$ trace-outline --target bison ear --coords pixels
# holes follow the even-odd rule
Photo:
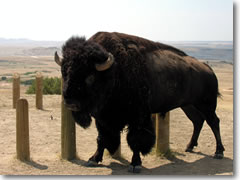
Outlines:
[[[113,65],[114,61],[114,57],[111,53],[107,53],[109,54],[108,59],[104,62],[100,64],[95,64],[95,67],[97,71],[104,71],[108,69]]]
[[[55,53],[55,57],[54,58],[56,63],[60,66],[62,65],[61,59],[60,58],[57,53],[57,50]]]

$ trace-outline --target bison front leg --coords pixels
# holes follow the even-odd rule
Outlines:
[[[151,150],[155,143],[155,134],[153,126],[151,121],[149,119],[148,124],[144,124],[144,126],[135,128],[129,127],[129,131],[127,137],[127,141],[130,147],[133,152],[132,161],[129,167],[129,172],[138,173],[141,171],[141,167],[142,163],[140,156],[140,151],[143,155],[147,155]]]
[[[110,153],[110,154],[114,154],[118,148],[120,144],[120,131],[109,131],[105,129],[101,128],[101,126],[96,122],[97,127],[98,131],[97,145],[97,149],[95,153],[89,160],[87,164],[87,166],[95,166],[100,162],[102,161],[104,151],[105,147]]]
[[[104,143],[103,145],[101,134],[99,137],[98,135],[97,141],[97,145],[98,143],[97,149],[94,155],[90,158],[89,159],[87,163],[87,166],[92,167],[97,166],[100,161],[101,163],[104,151]]]
[[[133,151],[132,161],[128,169],[129,172],[138,173],[140,173],[142,168],[141,164],[142,164],[141,158],[140,157],[140,153],[136,151],[134,153]]]

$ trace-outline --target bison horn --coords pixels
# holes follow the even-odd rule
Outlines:
[[[60,66],[62,65],[61,59],[59,57],[57,53],[57,50],[55,53],[55,57],[54,58],[56,63]]]
[[[95,64],[96,70],[99,71],[104,71],[110,68],[114,62],[114,56],[110,53],[109,52],[109,57],[108,58],[104,63],[100,64]]]

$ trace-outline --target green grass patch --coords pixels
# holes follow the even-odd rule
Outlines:
[[[27,72],[22,75],[25,75],[36,74],[38,72],[36,71],[32,72]]]
[[[61,94],[61,79],[57,77],[45,77],[47,78],[43,78],[43,93],[44,95],[51,94],[49,95],[56,94]],[[34,79],[29,87],[26,92],[26,94],[35,94],[36,92],[36,80]]]

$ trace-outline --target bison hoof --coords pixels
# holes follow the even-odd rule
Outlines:
[[[85,166],[90,167],[94,167],[98,166],[98,163],[94,161],[90,160],[85,164]]]
[[[140,165],[136,166],[130,165],[128,169],[128,172],[135,173],[140,173],[142,168]]]
[[[185,152],[193,152],[193,148],[188,148],[190,147],[186,148]]]
[[[223,153],[217,153],[214,155],[214,159],[223,159],[224,156]]]

